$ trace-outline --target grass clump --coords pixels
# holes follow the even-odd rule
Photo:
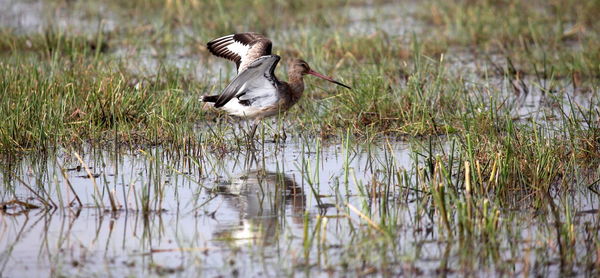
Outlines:
[[[598,49],[600,45],[600,38],[597,31],[600,27],[597,20],[592,20],[600,11],[600,4],[596,1],[575,1],[567,0],[545,1],[430,1],[430,12],[423,14],[426,20],[435,26],[433,32],[438,40],[446,41],[447,45],[465,46],[482,53],[500,53],[513,59],[521,70],[532,75],[542,69],[546,69],[543,73],[547,76],[561,77],[582,76],[590,80],[596,79],[600,74]]]
[[[0,125],[0,152],[14,152],[44,150],[65,144],[89,141],[101,142],[109,138],[117,138],[118,142],[142,143],[147,142],[159,143],[174,140],[182,140],[185,133],[189,136],[194,122],[200,118],[202,113],[196,100],[187,96],[179,87],[183,78],[176,72],[165,71],[155,78],[148,80],[141,80],[122,70],[118,64],[101,62],[92,63],[82,59],[71,63],[67,61],[47,64],[40,64],[28,62],[15,64],[11,63],[0,63],[0,91],[3,95],[3,100],[0,104],[0,117],[4,119]]]

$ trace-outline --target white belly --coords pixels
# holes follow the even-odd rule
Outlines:
[[[233,98],[221,108],[231,115],[240,117],[247,118],[267,117],[275,115],[278,113],[277,109],[265,109],[265,107],[247,106],[240,104],[237,98]]]

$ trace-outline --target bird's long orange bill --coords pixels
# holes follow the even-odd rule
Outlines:
[[[349,89],[353,89],[352,88],[342,83],[337,81],[332,78],[319,73],[312,70],[311,70],[307,73],[316,76],[323,79],[331,82]]]

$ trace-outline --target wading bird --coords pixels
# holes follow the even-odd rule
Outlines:
[[[349,89],[351,88],[329,77],[312,70],[306,62],[300,59],[295,59],[290,63],[288,73],[288,82],[281,81],[274,75],[274,71],[280,59],[279,55],[271,55],[272,42],[262,35],[255,33],[239,33],[218,38],[207,43],[207,48],[212,54],[235,62],[237,67],[238,74],[224,90],[218,95],[203,96],[202,101],[213,104],[215,108],[220,108],[232,115],[254,120],[253,127],[249,137],[252,141],[259,122],[263,118],[275,115],[287,110],[300,100],[304,90],[303,76],[307,74],[313,75]]]

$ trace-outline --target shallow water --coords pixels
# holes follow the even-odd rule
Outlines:
[[[307,219],[309,226],[314,225],[316,215],[339,215],[335,208],[328,206],[346,201],[360,205],[356,186],[346,186],[342,192],[335,192],[342,176],[344,158],[338,146],[330,146],[323,149],[320,164],[315,166],[316,150],[297,144],[273,150],[262,161],[246,161],[245,154],[231,155],[221,158],[206,156],[194,163],[194,158],[167,158],[161,149],[149,150],[145,156],[139,152],[114,158],[109,152],[88,153],[83,160],[91,172],[86,172],[79,161],[73,157],[67,158],[63,167],[69,170],[67,176],[85,207],[102,206],[106,208],[60,209],[53,211],[32,210],[28,212],[12,211],[15,215],[2,214],[3,273],[10,277],[28,271],[42,277],[53,273],[78,274],[100,274],[106,271],[117,276],[133,273],[138,275],[151,271],[183,267],[191,274],[200,271],[209,274],[221,273],[238,269],[258,275],[267,270],[251,267],[259,259],[278,265],[288,252],[302,252],[298,242]],[[56,202],[60,189],[65,207],[74,197],[66,188],[65,180],[54,162],[25,161],[20,164],[21,179],[28,184],[45,186]],[[358,154],[348,166],[353,173],[359,173],[360,181],[368,181],[369,174],[364,164],[365,154]],[[151,212],[147,215],[141,214],[140,199],[145,186],[151,193]],[[399,144],[397,153],[399,165],[411,166],[406,144]],[[24,200],[31,194],[5,176],[1,176],[7,186],[12,185],[17,190],[14,194]],[[109,203],[105,189],[114,190],[119,207],[119,212],[109,212]],[[333,232],[343,231],[344,227],[335,219],[329,221]],[[302,173],[302,158],[310,159],[305,166],[310,171],[319,171],[319,175]],[[322,195],[320,206],[315,197],[316,191]],[[3,199],[11,198],[9,191],[3,191]],[[313,185],[315,192],[311,192],[310,181]],[[102,200],[94,199],[104,194]]]
[[[40,209],[24,210],[14,206],[0,215],[0,270],[7,278],[28,273],[30,277],[67,276],[111,276],[174,274],[184,276],[209,275],[276,276],[304,273],[341,275],[347,271],[358,275],[378,266],[359,266],[354,256],[374,256],[370,247],[364,247],[364,252],[353,249],[382,236],[357,211],[378,223],[383,213],[396,216],[395,247],[384,250],[393,254],[387,274],[479,273],[502,273],[506,261],[514,261],[515,274],[527,267],[525,262],[545,263],[532,271],[539,274],[559,274],[558,252],[547,246],[553,244],[553,234],[548,232],[551,215],[530,211],[504,211],[500,219],[514,226],[514,236],[505,231],[499,234],[501,258],[492,268],[486,262],[483,269],[465,269],[458,242],[449,242],[436,218],[428,213],[426,198],[414,188],[407,188],[395,177],[385,177],[390,168],[406,170],[410,174],[421,162],[415,154],[422,149],[421,142],[406,143],[390,141],[346,151],[342,144],[320,146],[321,142],[266,144],[264,153],[253,153],[256,158],[249,159],[247,153],[173,153],[157,148],[116,155],[112,152],[92,150],[63,151],[57,160],[66,171],[66,180],[53,159],[25,158],[15,166],[20,180],[3,174],[1,178],[4,183],[1,201],[5,202],[15,197],[39,205],[22,183],[45,189],[60,208],[50,211]],[[588,191],[580,191],[556,200],[557,204],[569,202],[577,216],[576,231],[583,238],[598,231],[598,196]],[[369,189],[375,184],[390,186],[388,198],[370,196]],[[66,183],[67,178],[85,206],[79,209]],[[111,212],[108,191],[112,191],[118,209]],[[578,241],[577,252],[586,252],[585,241]],[[439,153],[449,145],[440,142]],[[582,265],[575,273],[582,274],[586,271]],[[82,156],[83,165],[76,157],[76,153]],[[150,213],[142,212],[145,203]],[[144,193],[149,194],[145,202]]]
[[[56,28],[78,34],[95,34],[99,30],[106,32],[116,31],[118,25],[122,24],[123,19],[118,16],[111,6],[101,2],[82,2],[78,1],[66,2],[37,1],[29,0],[0,0],[0,6],[5,8],[0,14],[0,22],[3,28],[7,28],[22,33],[32,33],[41,32],[48,28]]]

